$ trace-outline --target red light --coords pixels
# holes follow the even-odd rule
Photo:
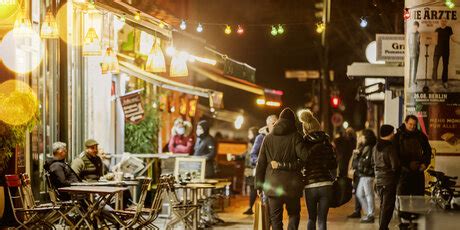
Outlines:
[[[340,98],[336,96],[332,96],[331,99],[331,104],[333,108],[338,108],[338,107],[340,104]]]
[[[411,19],[410,18],[410,13],[408,8],[405,8],[404,11],[404,16],[403,16],[405,20]]]
[[[244,33],[244,30],[242,26],[238,25],[237,33],[241,35],[242,34]]]

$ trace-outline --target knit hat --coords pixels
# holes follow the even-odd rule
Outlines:
[[[316,131],[320,131],[321,129],[321,127],[319,121],[315,118],[313,114],[309,109],[304,109],[306,110],[301,110],[299,113],[299,120],[302,122],[303,130],[305,134],[310,133]]]
[[[380,127],[380,136],[382,137],[386,137],[390,135],[394,132],[394,127],[390,125],[385,124]]]
[[[294,112],[289,108],[285,108],[285,110],[284,108],[280,114],[280,119],[284,119],[288,120],[293,123],[295,124],[296,118]]]

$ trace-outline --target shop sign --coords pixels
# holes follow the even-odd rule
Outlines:
[[[405,36],[402,34],[376,34],[377,50],[377,54],[376,59],[377,61],[396,62],[403,62],[404,60],[405,40]]]
[[[143,120],[144,118],[144,111],[141,98],[141,95],[137,92],[138,93],[128,94],[130,95],[121,96],[120,99],[123,111],[125,116],[125,120],[130,123],[137,124]]]

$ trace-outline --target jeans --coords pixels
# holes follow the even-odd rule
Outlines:
[[[354,212],[357,213],[361,213],[361,205],[358,198],[357,199],[356,193],[359,182],[359,176],[355,174],[353,180],[353,187],[355,195],[355,208]]]
[[[299,226],[300,218],[300,198],[290,197],[269,197],[270,218],[272,226],[272,230],[283,230],[283,207],[285,204],[289,217],[288,230],[297,230]]]
[[[316,220],[318,220],[318,230],[327,230],[327,217],[330,204],[333,198],[333,190],[331,185],[324,186],[305,189],[305,196],[308,212],[308,217],[307,230],[316,230]]]
[[[374,195],[373,186],[374,178],[372,177],[360,177],[360,178],[357,190],[356,195],[359,200],[362,207],[369,217],[374,215]]]
[[[391,184],[383,186],[377,186],[377,191],[380,198],[380,215],[379,230],[389,230],[388,226],[392,218],[393,212],[395,207],[396,197],[396,183]]]

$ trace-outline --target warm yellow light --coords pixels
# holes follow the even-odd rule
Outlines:
[[[26,123],[35,116],[38,110],[38,100],[36,95],[30,87],[24,82],[16,80],[8,80],[0,85],[0,120],[8,124],[13,125],[21,125]]]
[[[149,72],[157,73],[161,73],[166,72],[166,67],[165,58],[162,50],[160,45],[160,41],[159,40],[155,38],[156,40],[148,56],[145,69]]]
[[[30,31],[32,31],[31,22],[30,20],[24,13],[20,12],[17,17],[14,24],[14,30],[13,30],[15,35],[26,35],[30,34]]]
[[[170,76],[173,77],[183,77],[188,76],[188,72],[187,63],[186,63],[188,55],[184,52],[180,52],[180,53],[173,56],[171,61],[170,72]]]
[[[325,31],[325,27],[324,23],[320,22],[322,23],[318,23],[316,26],[316,32],[319,33],[323,33],[324,29]]]
[[[281,105],[281,103],[279,102],[271,101],[267,101],[265,104],[268,106],[276,107],[280,107]]]
[[[83,51],[83,55],[86,56],[97,56],[101,55],[101,48],[98,36],[94,27],[90,27],[87,32],[84,39]]]
[[[59,38],[59,36],[57,24],[56,20],[53,14],[49,10],[45,16],[45,18],[43,22],[42,21],[41,32],[41,37],[47,39],[55,39]]]
[[[159,25],[159,27],[163,29],[164,27],[165,29],[165,24],[162,22],[160,22]]]
[[[261,98],[260,98],[256,100],[256,103],[259,105],[264,105],[265,103],[265,99]]]
[[[226,27],[224,31],[225,34],[230,35],[232,31],[230,26],[228,25],[226,25]]]
[[[166,49],[166,54],[169,56],[174,56],[176,53],[176,51],[174,47],[172,46],[168,46]]]
[[[206,58],[196,56],[192,56],[195,57],[193,58],[200,62],[212,65],[216,65],[217,63],[217,61],[212,59]]]
[[[134,19],[139,21],[141,18],[140,11],[137,11],[134,16]]]
[[[106,51],[105,55],[101,64],[102,75],[103,74],[111,73],[116,74],[120,73],[119,64],[117,57],[115,53],[112,49],[111,47],[108,47]]]

